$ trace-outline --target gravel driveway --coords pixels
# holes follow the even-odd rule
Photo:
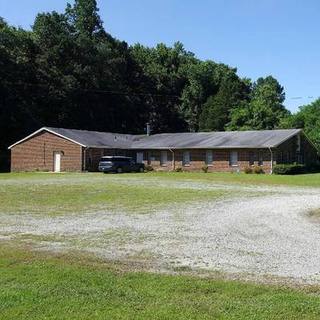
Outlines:
[[[220,201],[195,203],[187,206],[178,205],[148,214],[129,214],[121,212],[114,213],[101,211],[79,215],[75,214],[56,217],[48,217],[25,214],[14,215],[0,214],[0,239],[14,238],[26,241],[34,241],[38,248],[54,250],[77,249],[92,252],[108,259],[147,261],[153,268],[167,271],[181,269],[193,270],[220,271],[239,275],[240,278],[259,278],[271,277],[282,278],[292,282],[314,284],[320,284],[320,224],[310,219],[308,215],[309,210],[320,208],[320,190],[311,188],[271,187],[242,187],[236,184],[233,190],[261,192],[260,196],[225,199]],[[231,189],[230,185],[224,187]],[[220,185],[215,187],[222,189]]]

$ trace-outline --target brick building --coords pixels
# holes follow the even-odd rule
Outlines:
[[[261,166],[265,172],[272,172],[273,165],[281,163],[295,163],[308,164],[317,162],[317,150],[314,146],[300,129],[249,131],[214,132],[186,133],[171,133],[148,135],[135,135],[44,127],[26,137],[9,147],[11,151],[11,171],[96,171],[101,157],[105,155],[124,155],[134,157],[137,162],[143,162],[150,165],[157,170],[172,170],[180,167],[184,170],[200,170],[203,166],[207,166],[209,171],[240,171],[249,166]]]

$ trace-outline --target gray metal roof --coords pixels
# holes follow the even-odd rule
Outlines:
[[[101,147],[114,148],[137,149],[187,149],[210,148],[262,148],[275,147],[301,131],[301,129],[273,130],[249,131],[206,132],[192,133],[169,133],[157,134],[149,136],[143,135],[135,135],[111,133],[69,129],[55,128],[48,128],[48,129],[68,138],[88,147]]]
[[[60,128],[45,127],[40,129],[9,147],[9,149],[18,144],[28,139],[44,130],[54,133],[71,141],[86,147],[95,147],[115,149],[211,149],[250,148],[263,148],[276,147],[293,136],[301,132],[301,129],[272,130],[250,131],[205,132],[191,133],[171,133],[155,134],[150,136],[144,135],[136,135],[112,133]]]
[[[134,141],[132,146],[136,149],[162,149],[166,148],[177,149],[190,149],[213,148],[218,148],[222,149],[227,148],[264,148],[275,147],[301,131],[301,129],[290,129],[286,130],[272,130],[250,131],[238,131],[216,132],[183,133],[156,134],[148,137],[144,137]]]
[[[106,132],[101,132],[82,130],[70,129],[47,127],[43,128],[57,133],[62,136],[66,137],[83,145],[87,147],[100,147],[113,148],[126,149],[131,147],[133,140],[138,138],[141,136],[136,135],[122,134]]]

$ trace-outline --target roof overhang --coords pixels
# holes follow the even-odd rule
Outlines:
[[[104,149],[121,150],[131,150],[132,148],[128,146],[129,147],[117,146],[100,145],[99,146],[92,145],[88,146],[83,146],[89,149]],[[136,150],[138,149],[133,149]]]
[[[275,145],[273,146],[269,146],[272,147],[277,147],[279,146],[286,141],[291,138],[302,132],[302,129],[295,129],[297,130],[290,135],[286,137],[281,141]]]
[[[266,149],[273,148],[273,146],[210,146],[182,147],[174,147],[170,146],[172,147],[147,147],[149,148],[141,147],[133,147],[129,149],[134,150],[180,150],[191,150],[210,149]]]
[[[67,137],[60,134],[46,127],[43,127],[24,138],[9,146],[8,149],[12,149],[15,146],[31,138],[39,133],[43,131],[46,131],[60,137],[72,142],[79,145],[83,147],[87,147],[79,142]]]
[[[143,143],[136,141],[132,141],[132,144],[127,146],[121,146],[99,145],[86,145],[80,142],[66,136],[54,130],[55,128],[43,127],[24,138],[20,140],[8,147],[10,149],[19,144],[31,138],[41,132],[44,131],[48,132],[74,143],[80,146],[88,148],[114,149],[135,150],[173,150],[212,149],[265,149],[276,148],[289,139],[304,132],[300,129],[293,130],[293,132],[289,134],[285,137],[279,142],[275,144],[255,145],[220,145],[214,146],[210,145],[180,146],[157,146],[155,145],[143,146]]]

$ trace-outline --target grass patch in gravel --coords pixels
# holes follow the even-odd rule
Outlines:
[[[319,209],[311,210],[309,213],[309,217],[315,220],[320,222],[320,207]]]
[[[132,320],[155,319],[247,319],[320,319],[320,298],[318,289],[311,289],[304,291],[232,281],[201,279],[188,276],[174,276],[154,274],[142,272],[137,273],[120,271],[119,266],[109,265],[100,261],[82,256],[73,257],[60,255],[52,256],[0,244],[0,311],[1,319],[69,319],[128,319]]]

